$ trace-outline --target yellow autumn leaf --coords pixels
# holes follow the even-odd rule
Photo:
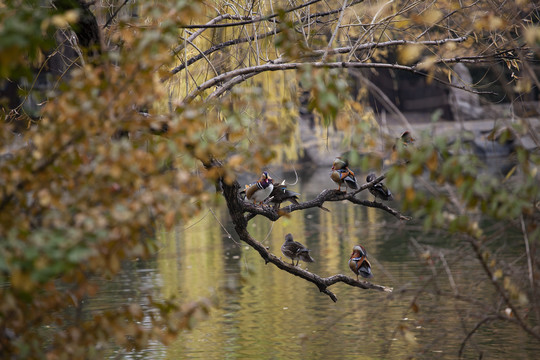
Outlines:
[[[397,15],[394,21],[393,25],[397,28],[402,28],[402,29],[410,26],[411,21],[407,18],[402,16]]]
[[[426,165],[430,171],[435,171],[438,165],[438,156],[436,152],[434,150],[431,155],[426,162]]]
[[[421,17],[422,21],[427,25],[431,25],[436,23],[441,19],[443,15],[442,15],[441,11],[434,9],[430,9],[423,13]]]
[[[524,37],[529,46],[534,46],[538,43],[540,43],[540,27],[536,26],[533,26],[526,28],[524,33]]]
[[[399,63],[406,64],[410,64],[414,62],[421,56],[422,50],[422,46],[418,44],[408,44],[400,48],[398,55],[398,59]]]
[[[496,16],[493,16],[493,15],[489,17],[488,22],[488,26],[489,30],[493,31],[496,30],[503,28],[506,25],[504,20],[500,17]]]
[[[77,10],[69,10],[61,14],[57,14],[51,17],[44,20],[41,24],[41,31],[45,31],[51,25],[62,29],[66,28],[71,24],[76,23],[79,17],[79,14]]]
[[[117,273],[120,269],[120,261],[119,257],[115,254],[111,254],[108,264],[110,269],[112,273]]]
[[[166,228],[167,229],[172,229],[175,223],[175,213],[174,211],[170,211],[166,213],[164,217],[164,225]]]
[[[118,179],[121,177],[122,173],[122,168],[119,164],[115,163],[109,167],[109,173],[113,179]]]
[[[402,334],[406,342],[410,344],[416,344],[416,339],[413,332],[409,330],[407,326],[401,325],[400,328]]]
[[[409,201],[413,201],[415,197],[415,191],[413,187],[408,187],[405,192],[405,196],[408,202]]]
[[[38,193],[38,198],[40,205],[44,206],[42,207],[47,207],[51,204],[51,200],[52,198],[50,192],[46,189],[41,189]]]
[[[522,78],[517,81],[516,84],[514,88],[516,92],[520,93],[524,93],[526,94],[531,92],[532,88],[532,84],[530,79],[528,78]]]
[[[235,169],[240,168],[245,161],[244,157],[242,155],[236,154],[232,156],[229,159],[228,163],[231,168]]]
[[[434,66],[436,64],[437,58],[436,56],[425,56],[422,61],[418,66],[419,69],[429,71],[427,70],[431,70]]]
[[[19,289],[23,291],[28,292],[32,290],[34,286],[33,282],[30,278],[28,274],[23,272],[19,269],[14,269],[11,274],[11,286],[14,288]]]

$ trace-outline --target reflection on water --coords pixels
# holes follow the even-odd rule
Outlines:
[[[439,295],[441,290],[449,291],[449,283],[444,275],[429,282],[432,272],[418,261],[411,248],[409,239],[413,237],[420,243],[443,244],[450,249],[455,245],[451,240],[423,235],[414,223],[401,223],[393,217],[376,209],[354,206],[349,203],[324,204],[331,212],[312,209],[295,213],[274,223],[260,217],[253,219],[249,226],[250,233],[279,257],[285,233],[292,233],[296,239],[309,247],[316,262],[301,266],[324,277],[340,273],[355,277],[346,264],[353,246],[360,243],[367,249],[374,273],[372,281],[396,289],[393,295],[336,284],[330,288],[338,298],[337,303],[318,291],[316,286],[265,263],[254,250],[237,241],[225,208],[216,208],[169,232],[160,232],[161,249],[152,261],[128,263],[120,276],[104,284],[100,295],[91,301],[90,309],[104,309],[128,302],[139,301],[144,305],[145,294],[166,298],[174,297],[184,302],[210,297],[216,304],[208,318],[196,320],[192,330],[183,332],[169,348],[156,343],[138,354],[122,354],[127,358],[166,359],[342,359],[348,357],[376,359],[417,357],[422,358],[456,358],[463,339],[476,323],[472,309],[470,314],[458,314],[453,300]],[[466,348],[465,358],[478,358],[478,347],[489,358],[532,359],[540,348],[532,339],[515,337],[511,326],[494,324],[481,329]],[[478,282],[473,272],[479,272],[474,259],[454,259],[449,253],[447,260],[456,284],[483,289],[486,296],[492,295],[489,284]],[[304,199],[312,198],[325,187],[333,186],[327,179],[327,169],[322,169],[319,182],[305,182],[292,189],[300,191]],[[415,290],[427,283],[426,291],[419,296]]]

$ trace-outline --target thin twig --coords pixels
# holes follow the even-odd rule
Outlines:
[[[194,28],[219,28],[237,26],[241,26],[251,24],[258,22],[271,20],[281,15],[277,12],[266,16],[262,16],[254,18],[248,18],[247,20],[239,21],[234,23],[222,24],[208,24],[182,25],[178,27],[182,28],[187,28],[185,29]],[[319,2],[322,0],[312,0],[306,3],[298,5],[298,6],[283,10],[283,13],[287,13],[295,11],[311,5]]]
[[[320,61],[323,62],[325,61],[328,54],[328,50],[331,49],[332,45],[340,27],[339,27],[343,19],[344,14],[347,7],[347,0],[344,0],[338,20],[335,28],[329,41],[326,49],[325,49]]]
[[[449,281],[454,293],[454,295],[457,295],[459,293],[457,287],[450,269],[446,260],[443,253],[441,252],[439,252],[439,256],[447,274]]]
[[[129,1],[130,0],[124,0],[123,4],[120,5],[113,14],[107,21],[103,26],[102,28],[105,29],[112,23],[112,21],[117,15],[120,11]]]
[[[494,320],[498,319],[498,317],[496,316],[487,316],[479,322],[476,325],[467,335],[464,340],[463,340],[458,353],[458,358],[461,359],[464,348],[467,342],[474,333],[483,325]]]
[[[503,299],[506,306],[510,309],[512,313],[513,319],[524,331],[528,333],[534,337],[538,340],[540,340],[540,334],[536,330],[529,327],[522,318],[520,314],[514,306],[505,290],[497,280],[489,266],[486,261],[483,255],[482,249],[479,241],[471,237],[468,237],[469,242],[471,245],[487,276],[496,290]]]
[[[529,239],[523,215],[522,213],[520,217],[521,227],[522,231],[525,245],[527,261],[528,269],[528,275],[531,288],[533,306],[535,310],[535,314],[537,318],[537,321],[540,321],[540,315],[537,303],[536,288],[534,278],[534,270],[532,262],[532,255],[530,251]]]

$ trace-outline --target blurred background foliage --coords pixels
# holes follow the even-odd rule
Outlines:
[[[117,275],[123,260],[149,257],[156,249],[155,224],[170,228],[180,220],[190,218],[208,205],[223,202],[213,183],[221,176],[230,184],[240,172],[260,172],[264,166],[298,161],[304,154],[299,117],[301,107],[313,114],[311,127],[323,149],[335,135],[342,149],[354,149],[359,163],[372,168],[359,153],[392,148],[395,138],[381,133],[365,87],[353,92],[357,82],[348,68],[360,69],[365,78],[382,67],[402,66],[405,71],[424,74],[429,81],[449,83],[455,62],[502,64],[512,73],[507,85],[516,99],[540,88],[534,70],[540,54],[539,9],[535,1],[433,1],[343,1],[333,5],[320,1],[203,2],[193,1],[84,2],[72,0],[50,1],[4,1],[0,6],[0,72],[2,124],[0,135],[0,352],[4,358],[97,358],[110,341],[125,348],[142,348],[155,339],[167,344],[187,325],[195,312],[207,312],[210,304],[204,301],[183,305],[181,299],[148,300],[148,310],[132,303],[110,312],[81,317],[84,301],[98,291],[95,279]],[[459,235],[472,248],[508,311],[497,315],[539,340],[538,253],[539,226],[538,133],[528,120],[516,116],[493,131],[492,139],[503,145],[510,137],[516,144],[512,166],[502,177],[488,173],[465,140],[420,133],[414,147],[397,147],[398,162],[389,168],[386,184],[401,197],[402,209],[423,220],[424,228],[442,228]],[[523,232],[529,266],[520,274],[506,274],[482,244],[487,241],[480,213]],[[223,167],[206,170],[201,162],[215,157],[223,162]],[[531,149],[520,141],[527,137],[536,143]],[[418,183],[428,184],[428,192],[418,189]],[[302,91],[309,95],[304,103],[299,100]],[[515,276],[525,277],[531,281],[518,281]],[[152,323],[143,326],[143,316]]]

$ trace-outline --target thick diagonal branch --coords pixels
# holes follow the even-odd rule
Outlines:
[[[342,274],[338,274],[324,278],[318,275],[285,262],[270,252],[266,247],[251,236],[247,229],[248,222],[244,214],[245,208],[245,204],[240,198],[238,194],[240,187],[237,180],[229,184],[219,177],[218,182],[221,188],[227,204],[228,210],[233,222],[235,230],[241,240],[257,251],[266,263],[272,263],[277,267],[291,274],[313,283],[319,288],[319,290],[327,295],[335,302],[337,301],[336,295],[327,288],[341,281],[346,284],[364,289],[371,289],[386,292],[392,292],[392,288],[374,284],[367,281],[358,281],[352,278]],[[205,168],[221,167],[221,164],[215,160],[204,162]],[[323,192],[333,192],[328,189]]]
[[[358,281],[352,278],[342,274],[338,274],[324,278],[318,275],[283,261],[271,252],[263,245],[251,237],[245,225],[247,224],[244,220],[240,220],[237,216],[233,216],[233,223],[235,218],[240,221],[235,224],[235,229],[240,239],[256,250],[268,265],[270,262],[280,269],[313,283],[319,288],[319,290],[327,295],[335,302],[337,301],[336,295],[327,288],[332,285],[341,282],[345,283],[351,286],[358,287],[364,289],[372,289],[390,293],[393,289],[388,287],[371,283],[367,281]]]

